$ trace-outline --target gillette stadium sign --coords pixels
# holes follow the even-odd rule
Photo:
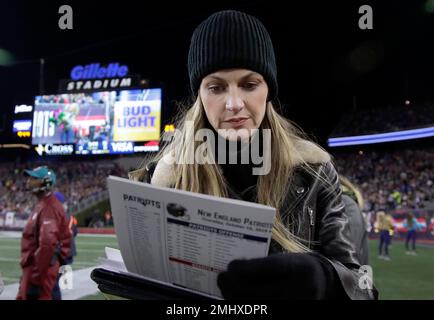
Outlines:
[[[119,64],[117,61],[106,65],[102,65],[99,63],[93,63],[86,65],[78,65],[72,68],[69,80],[64,80],[60,81],[60,92],[79,92],[103,90],[112,89],[116,90],[117,89],[129,88],[138,84],[138,77],[129,75],[129,70],[128,66]]]

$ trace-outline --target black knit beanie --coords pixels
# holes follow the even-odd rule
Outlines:
[[[202,79],[209,74],[220,70],[234,68],[242,68],[251,70],[261,74],[264,78],[269,88],[268,101],[275,99],[277,95],[278,88],[276,76],[277,71],[275,57],[271,39],[263,24],[256,18],[245,13],[231,10],[217,12],[213,14],[204,21],[197,27],[192,36],[188,57],[188,66],[191,90],[195,96],[198,92]]]

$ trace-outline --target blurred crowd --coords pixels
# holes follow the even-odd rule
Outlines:
[[[357,154],[351,153],[344,153],[334,154],[338,172],[346,176],[361,189],[365,203],[365,212],[375,212],[379,210],[412,209],[426,209],[434,204],[434,148],[419,150],[399,150],[391,152],[389,151],[361,151]]]
[[[375,212],[379,210],[412,209],[425,209],[427,205],[434,203],[434,149],[414,150],[402,150],[390,151],[367,151],[356,153],[338,153],[334,154],[338,172],[346,176],[361,189],[365,203],[364,212]],[[91,196],[107,190],[106,183],[106,176],[111,175],[126,177],[128,173],[113,161],[99,160],[97,161],[76,161],[41,163],[27,163],[21,164],[5,163],[0,166],[0,214],[10,211],[14,212],[19,217],[25,218],[32,210],[35,200],[30,193],[25,191],[25,184],[26,178],[23,174],[23,170],[41,165],[47,165],[55,171],[57,178],[55,189],[63,193],[70,208]]]
[[[36,200],[31,194],[25,190],[26,178],[23,173],[24,169],[34,168],[41,165],[47,165],[55,171],[57,177],[57,181],[54,190],[62,192],[65,196],[68,206],[73,207],[85,199],[106,190],[106,176],[111,175],[126,177],[127,174],[116,162],[100,161],[69,161],[67,162],[33,163],[16,164],[11,162],[2,164],[0,168],[0,214],[11,211],[14,212],[16,217],[26,218],[31,212]]]
[[[331,137],[349,136],[396,131],[434,126],[434,118],[426,115],[434,114],[434,104],[418,105],[408,105],[401,106],[388,106],[384,108],[355,110],[347,113],[341,118],[338,125],[331,135]]]

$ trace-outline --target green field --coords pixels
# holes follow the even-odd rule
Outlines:
[[[434,300],[434,246],[428,247],[417,247],[418,256],[405,255],[405,250],[404,243],[395,240],[389,250],[391,261],[385,261],[378,258],[378,241],[370,240],[370,258],[369,263],[373,269],[374,283],[380,293],[380,299],[425,299]]]
[[[370,264],[373,269],[374,282],[380,293],[380,299],[434,299],[434,247],[418,247],[418,256],[412,256],[406,255],[403,243],[394,240],[392,248],[390,249],[391,261],[385,261],[377,258],[377,241],[371,239],[370,244]],[[116,238],[107,236],[88,236],[80,235],[76,240],[78,254],[75,259],[73,266],[74,270],[96,266],[98,258],[104,256],[104,247],[107,246],[116,248],[118,247]],[[8,238],[0,237],[0,273],[6,285],[18,282],[21,271],[19,265],[19,253],[20,239],[16,238]],[[103,295],[92,295],[81,299],[102,299]]]

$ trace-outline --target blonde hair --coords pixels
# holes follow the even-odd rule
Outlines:
[[[393,225],[392,220],[390,214],[389,214],[384,211],[378,211],[377,213],[376,220],[376,224],[375,222],[376,227],[380,230],[389,230],[393,228]]]
[[[311,250],[302,242],[306,242],[293,234],[284,226],[283,217],[291,213],[291,209],[284,213],[278,211],[282,206],[287,194],[293,174],[293,170],[297,164],[301,164],[311,174],[317,176],[323,181],[329,183],[314,170],[302,157],[295,146],[296,141],[307,140],[303,132],[294,124],[279,114],[274,108],[272,103],[268,101],[265,116],[261,124],[261,129],[271,129],[271,158],[271,168],[269,174],[258,176],[256,202],[276,208],[277,212],[272,231],[272,238],[286,250],[290,252],[307,252]],[[158,155],[152,155],[144,159],[142,167],[150,161],[158,162],[167,155],[176,155],[176,160],[174,167],[175,183],[174,188],[222,197],[228,197],[227,183],[219,164],[207,162],[199,165],[198,163],[189,164],[188,160],[191,156],[190,152],[195,152],[201,141],[195,141],[194,136],[196,131],[207,127],[207,118],[200,97],[198,97],[192,107],[188,109],[182,109],[174,119],[175,127],[181,135],[175,137],[172,141],[163,146]],[[193,122],[193,131],[184,125],[188,120]],[[194,142],[194,148],[187,144]]]

